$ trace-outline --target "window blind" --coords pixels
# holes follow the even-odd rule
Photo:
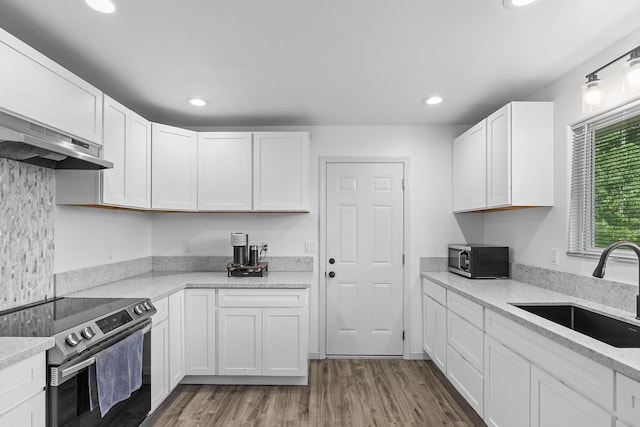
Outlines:
[[[568,228],[569,234],[568,253],[574,255],[589,255],[598,256],[604,248],[615,241],[628,240],[640,245],[640,101],[572,126],[572,165]]]

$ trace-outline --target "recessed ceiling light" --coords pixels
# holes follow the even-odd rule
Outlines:
[[[435,105],[440,104],[443,100],[443,98],[439,96],[434,95],[427,98],[423,99],[423,104],[430,105]]]
[[[96,11],[103,13],[113,13],[116,9],[115,4],[110,0],[85,0],[86,4]]]
[[[205,106],[207,104],[206,100],[205,100],[201,98],[197,98],[193,97],[195,98],[189,98],[188,97],[187,102],[194,106],[201,107]]]
[[[503,6],[506,8],[514,8],[528,6],[534,3],[537,0],[503,0]]]

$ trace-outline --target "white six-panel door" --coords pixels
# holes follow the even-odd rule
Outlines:
[[[403,259],[403,187],[404,165],[400,163],[328,163],[326,178],[326,211],[327,251],[326,255],[327,335],[326,353],[330,355],[402,355],[403,312],[402,305]]]

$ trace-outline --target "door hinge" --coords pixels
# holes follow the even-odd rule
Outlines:
[[[402,189],[404,192],[405,188],[405,179],[402,179]]]
[[[405,338],[405,330],[403,330],[402,333],[402,339],[404,342]]]
[[[405,265],[405,254],[402,254],[402,265]]]

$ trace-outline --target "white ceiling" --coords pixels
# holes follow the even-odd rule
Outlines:
[[[639,27],[640,0],[542,0],[536,5],[521,10],[503,9],[501,0],[114,0],[119,8],[114,15],[101,15],[86,7],[82,0],[1,0],[0,5],[0,26],[82,77],[150,120],[186,127],[202,126],[471,124],[508,101],[522,99]],[[201,110],[185,104],[186,97],[202,96],[211,102]],[[437,93],[444,97],[444,103],[434,107],[421,104],[422,98]]]

